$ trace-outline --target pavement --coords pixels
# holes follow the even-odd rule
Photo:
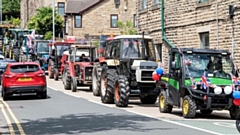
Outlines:
[[[158,109],[158,102],[154,105],[145,105],[141,104],[138,98],[131,99],[128,108],[118,108],[113,104],[102,104],[99,97],[95,97],[88,88],[79,88],[77,92],[74,93],[68,90],[64,90],[62,80],[56,81],[48,79],[48,99],[38,99],[37,97],[33,96],[14,97],[10,100],[5,102],[0,99],[0,135],[2,134],[31,135],[58,134],[56,135],[65,134],[81,134],[108,135],[112,134],[116,135],[120,134],[129,135],[136,135],[134,134],[143,135],[148,134],[153,135],[157,135],[161,134],[166,135],[212,135],[216,134],[223,135],[238,135],[239,133],[236,128],[235,121],[230,119],[228,111],[215,111],[210,115],[202,115],[198,112],[195,119],[186,119],[182,118],[181,109],[174,108],[172,114],[160,113]]]

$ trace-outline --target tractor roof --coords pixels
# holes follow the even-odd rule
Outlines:
[[[122,36],[118,36],[114,37],[114,39],[118,39],[129,38],[142,38],[142,35],[120,35]],[[145,35],[144,34],[144,39],[154,39],[152,37]]]
[[[114,37],[109,37],[105,40],[108,41],[110,41],[114,39]]]
[[[85,45],[81,44],[72,44],[71,47],[78,48],[97,48],[93,45],[88,45],[90,44]]]
[[[74,43],[64,42],[54,42],[54,45],[61,46],[70,46]],[[52,41],[50,44],[49,42],[49,46],[52,46],[53,45]]]
[[[188,52],[197,53],[212,54],[220,54],[224,53],[225,54],[229,54],[227,55],[232,54],[230,52],[226,50],[222,50],[208,49],[203,49],[189,48],[180,48],[181,52],[186,53]],[[179,49],[177,48],[172,48],[172,51],[179,51]]]
[[[15,28],[17,29],[13,28],[12,29],[8,29],[10,30],[19,32],[20,31],[26,31],[30,32],[34,30],[32,29],[23,29]]]

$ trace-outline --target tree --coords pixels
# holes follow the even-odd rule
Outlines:
[[[5,22],[12,24],[16,26],[20,26],[21,22],[22,21],[18,18],[15,18],[11,16],[11,18],[9,20],[6,16]]]
[[[124,35],[136,35],[136,33],[137,33],[135,28],[134,27],[132,22],[130,21],[126,21],[126,23],[120,22],[122,21],[117,21],[117,26],[119,27],[120,31],[121,34]]]
[[[52,19],[52,8],[50,7],[43,7],[35,10],[38,12],[32,17],[30,19],[27,25],[29,29],[34,29],[39,33],[37,34],[45,35],[47,32],[52,31],[53,31],[53,29],[52,24],[53,26]],[[56,35],[61,32],[62,32],[63,25],[64,21],[63,22],[63,17],[55,11],[55,35]]]
[[[2,6],[3,12],[20,12],[20,0],[2,0]]]

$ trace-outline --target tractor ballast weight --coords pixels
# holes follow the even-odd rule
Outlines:
[[[61,71],[61,67],[62,63],[61,60],[64,52],[70,49],[70,47],[72,44],[73,43],[65,42],[53,42],[55,43],[50,43],[49,45],[50,53],[48,61],[48,75],[50,79],[54,78],[54,80],[58,80],[59,78],[59,74]]]
[[[153,43],[153,39],[149,36],[146,36],[142,35],[130,35],[116,36],[111,42],[110,48],[106,50],[105,54],[105,60],[101,62],[101,72],[100,89],[100,93],[101,99],[103,103],[111,103],[115,102],[116,106],[121,107],[127,107],[128,105],[129,96],[139,96],[142,103],[145,104],[153,104],[155,103],[159,93],[159,90],[155,89],[155,82],[152,78],[152,74],[158,66],[156,59],[156,55],[155,48]]]
[[[182,107],[182,113],[184,118],[194,118],[196,114],[196,110],[200,110],[201,114],[211,114],[213,110],[229,110],[230,116],[232,119],[236,119],[240,112],[239,108],[240,102],[237,98],[236,100],[234,94],[239,92],[239,80],[237,79],[239,76],[235,66],[231,58],[231,54],[225,50],[204,49],[184,48],[172,48],[170,53],[169,66],[169,72],[162,75],[157,85],[161,92],[159,96],[159,108],[160,112],[165,113],[171,113],[173,106]]]
[[[66,89],[70,89],[74,92],[76,92],[77,88],[77,86],[89,86],[91,91],[92,87],[92,72],[94,59],[95,59],[97,55],[97,51],[95,46],[87,44],[88,45],[78,44],[73,44],[71,47],[70,51],[69,49],[69,54],[70,54],[67,61],[65,61],[65,64],[63,74],[63,79],[64,88]]]

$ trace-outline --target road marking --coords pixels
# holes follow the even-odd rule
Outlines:
[[[9,131],[11,135],[15,135],[15,133],[11,122],[2,104],[0,104],[0,107],[5,118],[7,122],[8,128],[9,126]]]
[[[236,129],[236,124],[232,123],[218,122],[213,122],[214,125],[225,127],[232,128]]]
[[[173,121],[170,120],[157,118],[152,116],[141,113],[140,113],[133,111],[122,108],[114,107],[117,109],[125,110],[125,111],[136,114],[147,117],[155,119],[169,123],[182,126],[193,129],[201,131],[208,133],[214,134],[217,135],[225,135],[223,134],[211,131],[204,129],[199,128],[192,126],[180,123]],[[113,106],[106,104],[102,104],[104,103],[97,102],[93,100],[87,99],[89,101],[93,103],[99,104],[100,105],[109,107],[113,108]],[[71,94],[73,93],[67,93],[68,95],[79,98],[79,96],[77,97],[78,96]],[[48,87],[51,89],[56,90],[54,91],[59,91],[52,87]],[[63,93],[65,93],[64,91]]]
[[[13,119],[18,128],[18,129],[20,133],[20,135],[26,135],[20,123],[12,111],[7,103],[1,99],[0,99],[5,106],[6,106],[9,113]]]

